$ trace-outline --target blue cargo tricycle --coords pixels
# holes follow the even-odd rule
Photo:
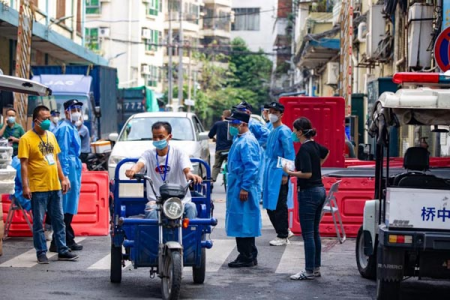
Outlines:
[[[212,217],[213,207],[211,200],[211,191],[210,180],[206,180],[201,184],[196,184],[191,192],[192,201],[196,204],[198,215],[195,219],[183,219],[184,208],[182,201],[189,187],[168,183],[161,186],[157,204],[158,219],[147,219],[143,218],[145,206],[148,201],[146,192],[147,186],[154,189],[150,178],[141,174],[136,174],[136,179],[130,180],[120,180],[119,173],[122,165],[130,162],[135,163],[138,159],[124,159],[116,167],[113,191],[114,197],[111,236],[111,259],[110,280],[114,283],[121,283],[124,260],[130,260],[135,268],[150,267],[150,277],[154,278],[156,274],[161,280],[162,299],[178,299],[180,292],[183,267],[192,267],[194,283],[201,284],[205,281],[206,263],[206,255],[205,248],[212,248],[212,241],[208,238],[213,226],[217,225],[217,220]],[[192,162],[203,164],[207,172],[207,178],[210,179],[210,166],[202,160],[196,159],[191,159]]]

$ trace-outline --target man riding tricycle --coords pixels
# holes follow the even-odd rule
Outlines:
[[[111,235],[112,239],[111,250],[111,282],[120,283],[124,260],[130,260],[135,268],[149,266],[151,279],[158,275],[161,279],[162,299],[179,299],[183,267],[193,267],[193,279],[195,283],[203,283],[205,278],[206,258],[205,248],[212,248],[212,242],[209,238],[211,227],[217,225],[217,220],[212,217],[211,188],[209,180],[204,181],[198,176],[191,173],[191,162],[202,163],[207,171],[207,178],[210,178],[210,170],[206,162],[198,159],[190,159],[182,150],[168,144],[171,137],[171,125],[166,122],[156,122],[152,127],[154,149],[146,150],[139,159],[124,159],[118,165],[115,172],[113,215]],[[131,163],[136,163],[124,173],[129,179],[120,179],[119,174]],[[145,175],[140,172],[144,170]]]

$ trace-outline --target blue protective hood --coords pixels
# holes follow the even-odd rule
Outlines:
[[[47,86],[52,90],[54,95],[61,94],[90,94],[91,88],[92,76],[76,75],[39,75],[37,76],[33,76],[32,80],[43,84]]]

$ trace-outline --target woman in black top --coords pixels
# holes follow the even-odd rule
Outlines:
[[[291,276],[291,280],[298,280],[313,279],[321,276],[320,272],[321,258],[321,241],[319,233],[319,225],[321,217],[322,208],[326,197],[326,192],[321,179],[321,166],[327,158],[329,154],[329,150],[325,147],[315,142],[313,138],[316,134],[316,130],[313,128],[309,119],[302,117],[294,121],[292,137],[294,142],[300,142],[302,145],[296,156],[295,163],[296,171],[288,171],[286,165],[284,168],[285,172],[298,178],[298,195],[300,224],[304,241],[305,257],[305,270]]]

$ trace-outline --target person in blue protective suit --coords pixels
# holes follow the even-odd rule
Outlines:
[[[261,149],[255,137],[250,133],[248,124],[250,117],[247,113],[236,111],[227,119],[230,123],[229,133],[236,138],[230,150],[228,158],[228,184],[226,206],[226,217],[225,226],[227,235],[236,238],[237,248],[239,254],[236,259],[228,264],[229,268],[250,267],[257,265],[257,257],[258,253],[255,242],[255,237],[261,236],[261,229],[262,225],[260,209],[259,205],[260,193],[257,183],[259,178],[261,159]]]
[[[264,108],[262,113],[262,117],[266,123],[266,126],[269,131],[269,132],[273,130],[273,124],[270,122],[269,117],[269,109],[265,108]]]
[[[248,125],[250,132],[254,135],[257,140],[259,144],[264,149],[265,149],[268,137],[270,132],[265,125],[251,118]],[[247,114],[251,115],[252,111],[252,106],[248,103],[244,101],[239,104],[238,105],[233,107],[234,109],[247,113]]]
[[[71,188],[63,197],[63,204],[64,220],[66,228],[66,245],[72,250],[82,250],[83,246],[75,242],[75,234],[71,225],[73,217],[77,214],[78,210],[81,182],[81,175],[82,165],[79,158],[81,150],[81,142],[75,122],[83,120],[81,110],[83,103],[75,99],[64,102],[65,118],[59,125],[55,132],[55,135],[61,150],[59,154],[59,158],[64,176],[68,177],[70,182]],[[52,242],[50,249],[51,252],[56,251],[56,245]]]
[[[262,149],[261,154],[261,163],[260,167],[263,171],[265,166],[264,157],[265,157],[264,150],[265,150],[268,138],[270,132],[265,125],[255,120],[250,117],[250,120],[248,124],[249,130],[255,137]],[[244,101],[234,107],[237,110],[244,112],[250,116],[252,112],[252,105]],[[260,177],[258,183],[259,191],[262,192],[264,176],[264,172],[260,172]]]
[[[282,123],[281,118],[284,112],[284,106],[278,102],[273,102],[263,107],[269,109],[269,117],[270,121],[273,125],[273,129],[270,134],[268,140],[265,155],[265,166],[263,186],[263,207],[266,209],[272,224],[278,236],[274,240],[270,241],[270,245],[275,246],[279,246],[289,244],[290,231],[288,225],[288,213],[287,200],[289,188],[288,180],[289,178],[282,168],[277,167],[278,156],[293,161],[295,157],[295,152],[292,139],[292,132],[287,126]]]
[[[51,113],[51,121],[50,128],[49,130],[54,133],[56,130],[58,126],[58,124],[60,120],[60,112],[57,110],[51,110],[50,115]]]

